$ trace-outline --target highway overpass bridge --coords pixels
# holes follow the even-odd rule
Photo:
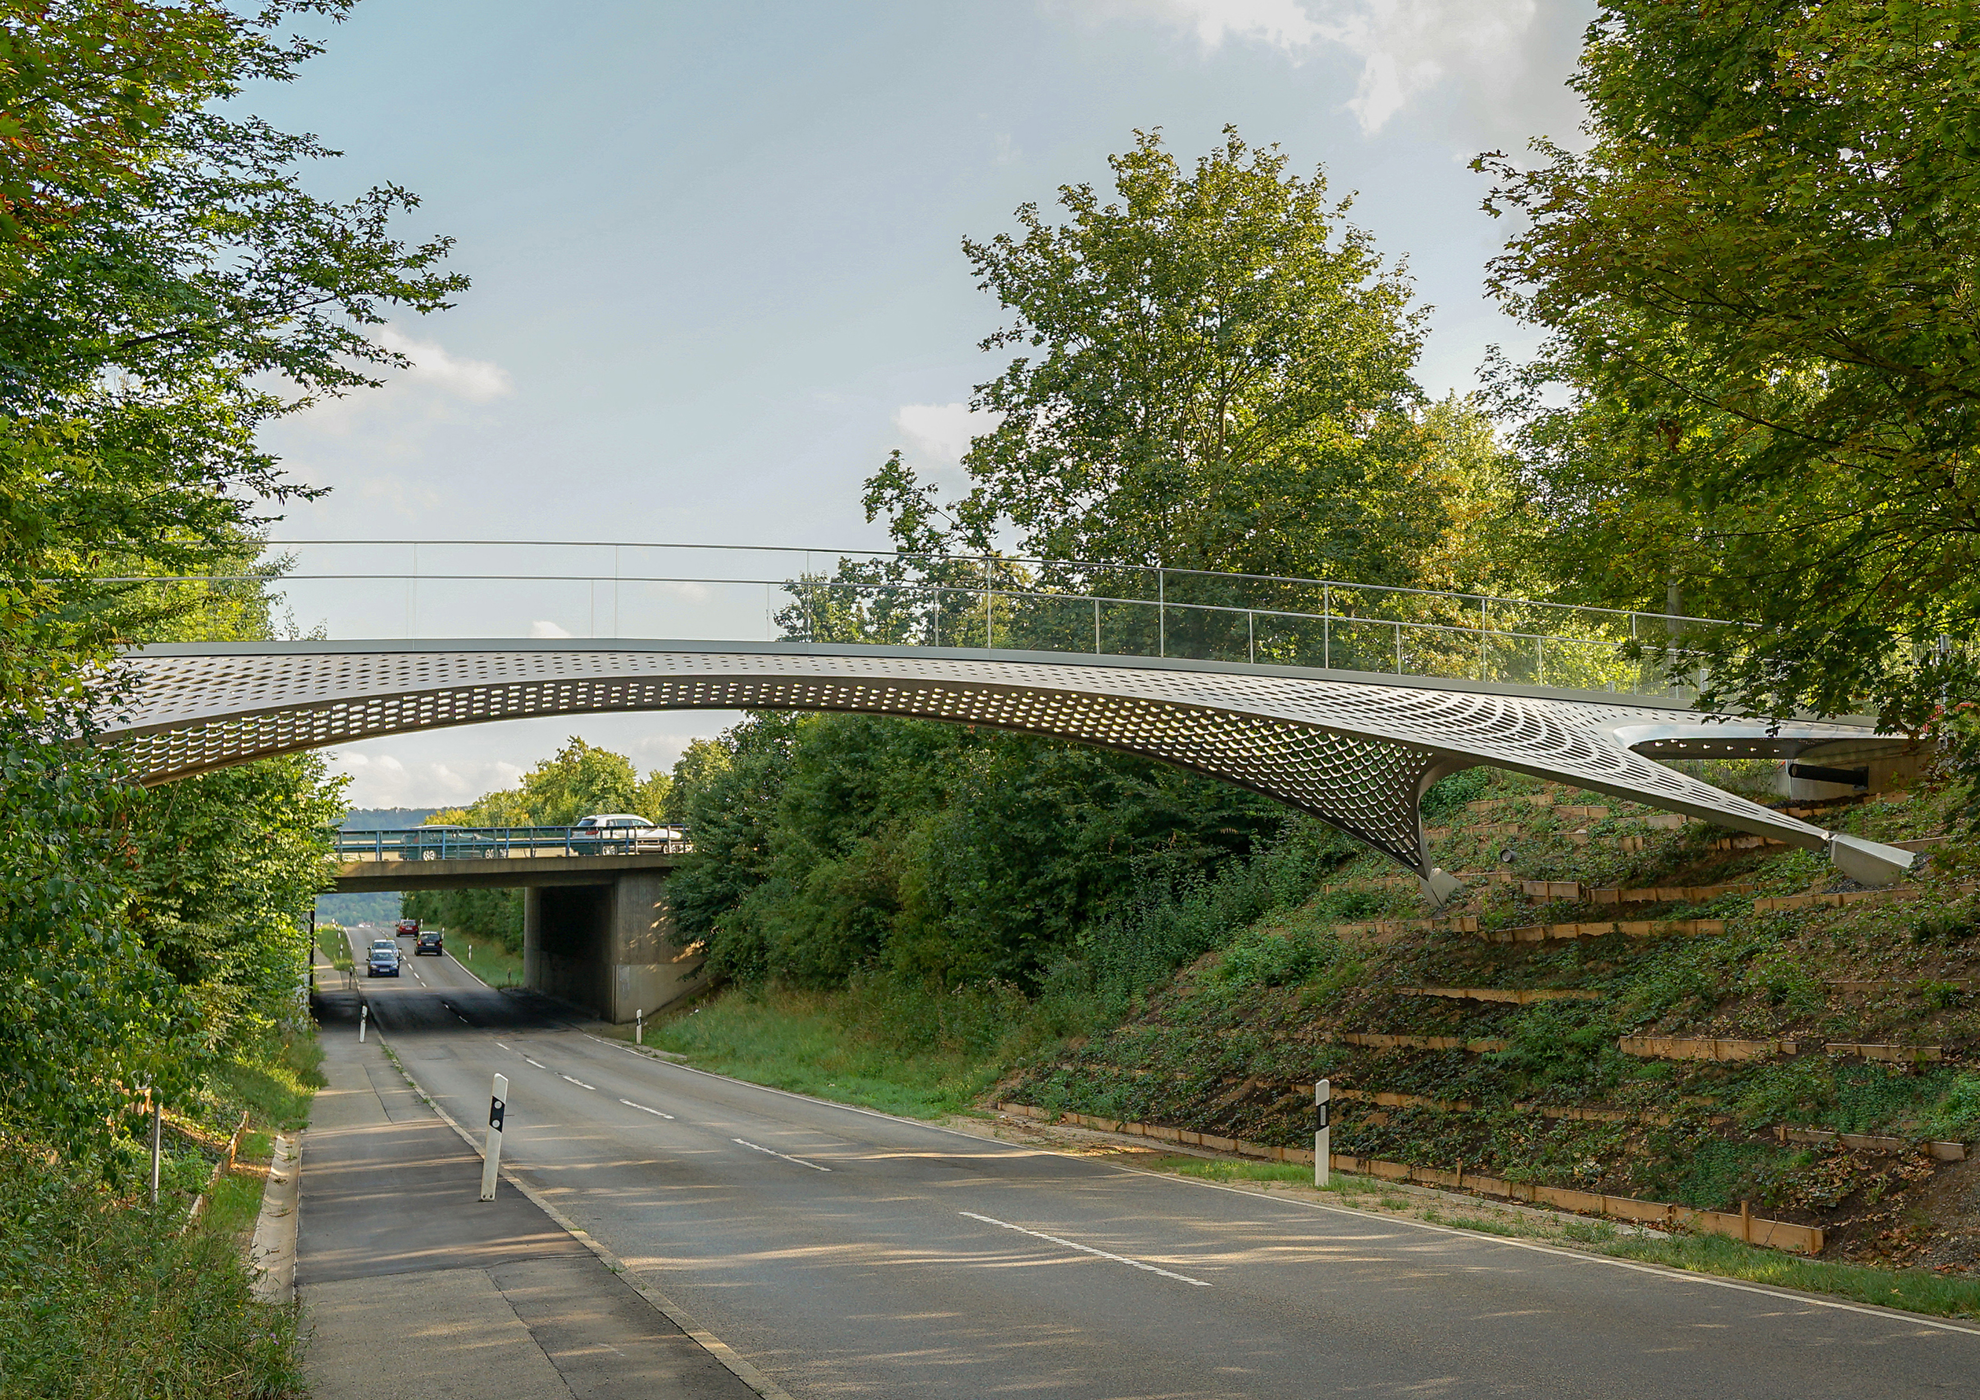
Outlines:
[[[779,626],[818,639],[837,628],[894,642],[613,638],[374,639],[153,645],[126,654],[137,678],[127,703],[103,720],[102,741],[125,745],[144,782],[159,783],[272,755],[397,734],[516,718],[688,709],[856,712],[977,725],[1072,740],[1153,758],[1264,793],[1358,838],[1415,874],[1433,902],[1450,899],[1459,881],[1430,863],[1420,812],[1420,797],[1441,776],[1484,764],[1649,805],[1827,854],[1843,874],[1876,885],[1902,877],[1912,854],[1819,827],[1713,786],[1656,761],[1693,758],[1787,758],[1870,787],[1910,758],[1907,741],[1864,722],[1763,722],[1695,711],[1644,664],[1638,638],[1722,623],[1615,613],[1597,627],[1571,609],[1553,637],[1507,621],[1550,605],[1325,583],[1151,571],[1153,597],[1044,592],[1034,579],[1075,567],[1031,561],[1031,582],[999,577],[986,561],[935,561],[944,569],[978,567],[978,583],[846,584],[787,579]],[[616,1016],[638,995],[642,952],[592,939],[583,954],[615,970],[584,973],[585,999]],[[553,939],[565,890],[589,888],[545,867],[540,880],[502,879],[537,890],[538,940]],[[615,627],[631,585],[702,587],[708,578],[624,578],[591,580],[593,622],[606,583]],[[1243,590],[1270,587],[1276,599],[1305,588],[1314,612],[1259,607]],[[417,633],[417,600],[434,579],[407,579],[407,631]],[[1176,602],[1186,584],[1241,604]],[[730,580],[762,589],[767,620],[773,580]],[[447,576],[486,591],[490,574]],[[539,950],[536,976],[560,978]],[[345,589],[352,574],[327,573],[317,576]],[[1552,676],[1594,689],[1532,683]]]
[[[665,889],[666,876],[678,865],[685,847],[673,842],[668,848],[597,854],[539,853],[527,846],[511,851],[494,844],[486,854],[408,860],[393,854],[341,854],[335,878],[336,892],[353,893],[517,887],[524,893],[524,984],[619,1022],[632,1021],[636,1012],[651,1013],[701,988],[704,958],[699,947],[678,935]],[[374,833],[343,833],[345,848],[364,844],[347,838]]]

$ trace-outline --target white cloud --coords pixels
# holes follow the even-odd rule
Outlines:
[[[900,406],[893,414],[893,426],[903,440],[906,455],[911,465],[938,472],[955,469],[969,448],[972,437],[993,430],[999,420],[999,415],[973,412],[965,401],[945,404],[917,404]]]
[[[553,622],[546,620],[536,620],[531,622],[528,636],[533,639],[554,639],[569,638],[573,636],[571,632]]]
[[[373,337],[382,348],[404,355],[412,361],[412,367],[404,373],[409,381],[434,387],[445,393],[477,404],[490,402],[511,392],[513,386],[508,372],[493,362],[455,357],[436,342],[415,340],[388,324]]]
[[[1456,86],[1496,107],[1527,100],[1530,72],[1555,60],[1557,30],[1578,41],[1585,7],[1574,0],[1090,0],[1099,16],[1142,18],[1193,34],[1206,54],[1234,41],[1262,44],[1300,62],[1328,47],[1344,50],[1362,63],[1355,94],[1344,103],[1366,135],[1377,132],[1418,96]],[[1546,25],[1535,27],[1543,7],[1548,11]]]
[[[361,808],[407,806],[418,807],[466,803],[491,790],[515,785],[525,770],[512,763],[500,761],[403,761],[393,754],[332,749],[326,756],[331,766],[350,775],[351,781],[345,796],[350,805]]]
[[[1524,42],[1538,12],[1538,0],[1357,0],[1353,3],[1330,4],[1326,37],[1362,59],[1363,65],[1355,96],[1347,102],[1365,134],[1377,131],[1413,98],[1442,84],[1459,72],[1472,81],[1495,87],[1523,68]]]
[[[1227,38],[1251,39],[1292,52],[1301,51],[1323,35],[1322,26],[1315,22],[1301,0],[1138,0],[1129,0],[1121,9],[1152,11],[1178,27],[1191,28],[1206,51],[1220,47]]]
[[[380,387],[354,390],[340,396],[324,398],[270,434],[270,445],[289,459],[290,468],[310,479],[313,451],[325,440],[340,443],[340,453],[354,447],[368,466],[418,462],[436,430],[486,418],[488,406],[513,393],[513,382],[507,370],[490,361],[455,356],[436,341],[416,339],[388,324],[372,333],[380,347],[408,356],[410,368],[395,371],[376,366],[363,367],[383,381]],[[394,487],[379,487],[388,497]],[[403,511],[407,502],[392,500]]]

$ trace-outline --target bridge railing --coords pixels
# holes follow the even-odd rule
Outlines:
[[[389,830],[339,830],[334,833],[333,853],[342,860],[444,860],[566,856],[685,854],[693,848],[685,830],[678,826],[606,831],[581,830],[574,827],[498,827],[424,826]]]
[[[1000,556],[918,556],[884,552],[600,542],[410,541],[271,541],[253,569],[222,575],[116,580],[138,588],[263,588],[305,629],[333,639],[570,637],[696,640],[799,640],[1022,650],[1270,664],[1662,695],[1706,637],[1738,623],[1461,593],[1321,580]]]

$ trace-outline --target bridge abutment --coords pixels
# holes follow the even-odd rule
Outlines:
[[[699,951],[679,945],[663,871],[627,871],[605,884],[533,887],[524,890],[524,961],[526,986],[585,1008],[613,1023],[631,1022],[637,1013],[653,1014],[701,987],[704,961]]]

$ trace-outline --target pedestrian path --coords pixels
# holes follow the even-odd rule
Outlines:
[[[491,1204],[479,1201],[480,1160],[407,1083],[374,1035],[358,1044],[356,994],[335,989],[319,996],[328,1086],[317,1093],[304,1140],[295,1277],[311,1336],[307,1360],[315,1400],[495,1400],[666,1400],[744,1400],[757,1394],[506,1180]]]

